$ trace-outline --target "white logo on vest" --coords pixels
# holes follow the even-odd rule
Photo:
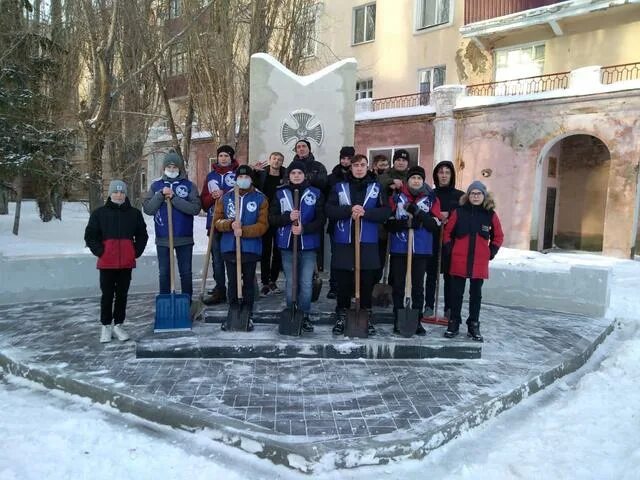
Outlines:
[[[370,195],[371,198],[377,198],[379,194],[379,189],[377,185],[373,185],[371,188]]]
[[[253,201],[247,203],[247,207],[246,207],[249,212],[255,212],[257,208],[257,203]]]
[[[230,174],[226,175],[224,180],[225,184],[229,187],[233,187],[235,184],[235,174],[233,173],[228,173]]]
[[[227,215],[226,215],[228,219],[235,219],[236,217],[235,206],[232,199],[231,201],[228,201],[226,211]]]
[[[189,194],[189,190],[186,186],[182,185],[178,185],[175,190],[176,195],[181,198],[187,198]]]
[[[317,200],[315,195],[311,193],[310,193],[305,196],[304,197],[304,203],[309,206],[312,206],[316,204],[316,200]]]

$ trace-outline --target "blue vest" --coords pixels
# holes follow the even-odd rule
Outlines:
[[[423,227],[414,230],[413,245],[412,252],[416,254],[429,255],[433,254],[433,235]],[[396,254],[407,254],[408,240],[408,229],[391,234],[390,252]],[[394,195],[394,200],[396,204],[395,219],[404,219],[409,218],[404,207],[410,201],[404,193],[399,193]],[[428,194],[415,203],[421,211],[428,213],[435,200],[434,194]]]
[[[155,193],[162,190],[165,187],[170,187],[176,196],[185,199],[187,199],[192,189],[193,183],[184,178],[171,181],[160,178],[152,183],[151,190]],[[182,212],[176,208],[172,208],[172,215],[173,231],[174,237],[193,237],[193,216]],[[163,202],[160,208],[156,213],[154,217],[155,233],[157,238],[168,238],[168,224],[167,207],[166,202]]]
[[[304,225],[316,219],[316,203],[321,193],[317,188],[309,186],[301,193],[300,202],[300,208],[301,222],[304,232]],[[292,192],[288,186],[281,186],[276,189],[276,199],[280,204],[280,209],[282,213],[292,212],[293,208],[293,196]],[[291,239],[292,241],[292,224],[277,228],[276,245],[281,249],[292,249]],[[320,248],[320,232],[308,234],[303,233],[300,239],[301,250],[314,250]]]
[[[235,180],[236,176],[235,171],[230,171],[224,174],[221,174],[215,171],[210,171],[207,176],[206,179],[209,191],[210,192],[217,190],[222,190],[224,194],[235,187]],[[206,225],[207,231],[209,231],[213,214],[215,203],[207,210],[207,218]]]
[[[342,244],[352,244],[351,232],[353,219],[351,217],[347,219],[337,220],[334,229],[334,242]],[[362,218],[361,227],[360,243],[378,243],[378,224]],[[368,185],[363,206],[365,210],[378,207],[381,190],[380,183],[373,182]],[[350,185],[346,182],[335,184],[334,189],[338,195],[339,203],[342,206],[351,206]]]
[[[253,225],[257,223],[262,203],[266,201],[266,197],[260,191],[254,190],[240,197],[240,208],[241,214],[240,219],[242,225]],[[246,253],[262,254],[262,237],[256,237],[252,238],[241,238],[241,252]],[[235,197],[233,189],[223,195],[220,200],[223,202],[223,214],[225,219],[235,219],[236,215],[234,201]],[[222,253],[235,252],[236,248],[236,244],[234,235],[232,231],[222,233],[221,244],[221,249]]]

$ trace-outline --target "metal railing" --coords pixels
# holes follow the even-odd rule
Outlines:
[[[608,66],[601,69],[601,84],[610,84],[622,81],[635,80],[640,79],[640,61],[635,63],[631,63]]]
[[[471,85],[467,86],[467,95],[474,96],[506,96],[531,94],[554,90],[567,88],[569,79],[570,72],[560,72],[558,73],[535,76],[503,81]]]
[[[429,105],[430,99],[430,92],[419,93],[389,97],[374,99],[372,101],[372,111],[384,110],[388,109],[421,106]]]

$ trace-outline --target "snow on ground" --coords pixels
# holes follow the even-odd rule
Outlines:
[[[497,261],[521,267],[540,268],[566,267],[573,264],[599,265],[613,269],[612,301],[606,316],[621,319],[619,325],[584,367],[497,417],[466,433],[421,460],[408,460],[388,465],[313,475],[319,479],[470,479],[636,479],[640,470],[640,365],[640,262],[608,258],[599,255],[564,253],[543,254],[502,248]],[[203,434],[193,435],[158,426],[64,393],[48,391],[29,382],[8,375],[0,385],[0,410],[3,414],[0,426],[0,479],[136,479],[272,479],[309,478],[227,446],[212,442]],[[17,239],[10,233],[13,217],[0,216],[0,255],[43,255],[86,252],[81,238],[89,214],[77,204],[66,204],[62,222],[40,223],[33,204],[25,203],[20,235]],[[154,248],[148,248],[146,254],[154,254]]]

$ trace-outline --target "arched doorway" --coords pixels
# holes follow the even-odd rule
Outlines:
[[[610,152],[606,145],[598,138],[588,134],[567,134],[553,140],[544,148],[538,163],[537,216],[537,224],[532,236],[536,240],[531,242],[537,251],[555,248],[571,250],[603,251],[604,226],[610,165]]]

